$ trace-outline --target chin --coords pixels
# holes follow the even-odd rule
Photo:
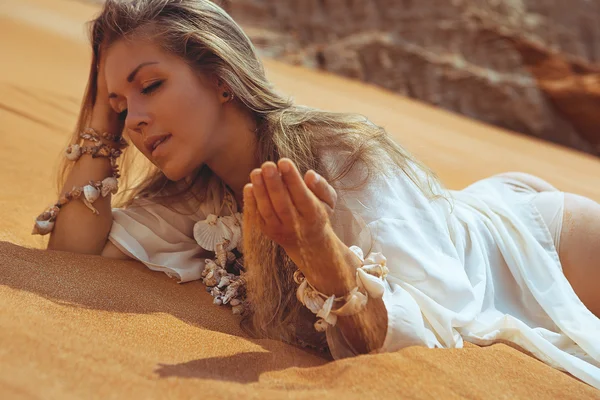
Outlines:
[[[191,175],[195,170],[194,168],[190,168],[184,167],[180,165],[172,165],[168,164],[161,168],[162,173],[171,181],[179,181]]]

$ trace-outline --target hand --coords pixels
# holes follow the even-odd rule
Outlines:
[[[301,242],[317,242],[321,241],[336,204],[337,196],[334,189],[320,176],[313,171],[308,171],[303,179],[294,164],[291,160],[284,158],[276,164],[272,162],[263,163],[262,168],[254,170],[250,175],[251,181],[244,189],[244,198],[245,212],[256,214],[256,221],[264,234],[284,248],[289,253],[295,251]]]
[[[98,130],[104,130],[113,133],[121,133],[124,127],[124,121],[120,119],[118,114],[110,105],[108,97],[108,90],[104,65],[104,60],[100,59],[98,63],[97,71],[94,84],[95,84],[93,92],[94,98],[92,113],[92,127]]]

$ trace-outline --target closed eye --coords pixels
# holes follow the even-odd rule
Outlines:
[[[155,91],[158,87],[162,85],[163,81],[157,81],[146,87],[141,90],[141,93],[145,95],[150,94]]]

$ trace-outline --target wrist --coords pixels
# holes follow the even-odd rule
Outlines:
[[[354,252],[353,252],[332,232],[327,234],[322,246],[318,249],[315,249],[319,257],[309,262],[305,262],[306,265],[298,265],[299,268],[313,287],[322,293],[339,297],[346,295],[356,286],[356,270],[362,266],[362,262]]]
[[[119,119],[119,117],[117,113],[109,107],[103,106],[95,106],[92,112],[89,128],[90,127],[98,131],[104,131],[112,133],[120,133],[123,128],[123,123]]]

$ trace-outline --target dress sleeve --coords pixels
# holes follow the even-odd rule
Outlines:
[[[448,215],[451,208],[447,200],[442,199],[432,200],[425,195],[422,189],[428,187],[426,176],[415,173],[416,180],[410,179],[406,173],[399,168],[388,175],[370,178],[365,186],[358,191],[344,193],[340,196],[342,223],[334,217],[332,224],[346,245],[359,247],[364,254],[381,253],[386,260],[386,265],[389,271],[385,279],[377,279],[388,316],[388,327],[383,346],[374,352],[390,352],[414,345],[430,347],[462,347],[462,339],[456,328],[467,322],[476,313],[473,307],[475,295],[473,286],[466,274],[463,263],[453,244],[448,223]],[[327,330],[328,342],[333,358],[342,358],[357,355],[336,325]]]
[[[200,279],[206,253],[193,238],[193,227],[196,221],[206,218],[198,213],[187,215],[174,211],[167,207],[148,200],[136,199],[133,204],[126,208],[116,208],[112,209],[113,223],[108,239],[123,252],[131,257],[140,261],[152,270],[163,272],[182,283]]]

